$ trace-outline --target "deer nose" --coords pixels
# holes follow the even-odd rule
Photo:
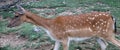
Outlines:
[[[8,24],[7,27],[10,27]]]
[[[7,27],[11,28],[10,24],[9,26],[8,24]]]

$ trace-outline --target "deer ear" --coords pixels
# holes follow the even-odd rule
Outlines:
[[[16,4],[17,10],[18,8],[17,13],[22,14],[26,13],[25,12],[25,9],[19,5],[17,5]]]

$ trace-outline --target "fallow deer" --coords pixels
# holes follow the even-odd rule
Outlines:
[[[80,41],[82,41],[88,39],[93,38],[95,37],[97,41],[100,45],[101,46],[101,50],[106,50],[107,44],[108,46],[107,42],[110,42],[119,47],[120,47],[120,44],[119,39],[118,41],[115,37],[114,26],[115,21],[114,21],[112,16],[108,13],[104,12],[97,12],[85,13],[78,15],[70,15],[62,16],[58,16],[52,19],[45,18],[32,13],[28,11],[21,7],[22,6],[17,5],[18,9],[18,10],[19,11],[15,12],[15,16],[8,25],[8,27],[13,27],[18,26],[24,22],[32,23],[33,24],[38,26],[42,26],[51,39],[55,41],[55,43],[54,50],[59,50],[60,43],[62,44],[63,48],[63,50],[69,50],[69,44],[71,40]]]

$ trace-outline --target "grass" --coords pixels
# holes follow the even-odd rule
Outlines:
[[[73,11],[76,9],[80,7],[82,8],[81,11],[82,9],[82,13],[84,13],[92,11],[104,11],[102,12],[110,11],[111,13],[114,17],[115,18],[116,18],[117,23],[117,27],[120,27],[120,16],[119,18],[120,14],[120,8],[119,4],[120,6],[119,0],[108,0],[110,1],[106,0],[42,0],[39,2],[30,2],[29,4],[25,4],[22,6],[26,8],[27,9],[28,9],[34,13],[38,13],[36,14],[42,13],[51,12],[51,10],[47,10],[39,11],[40,12],[34,10],[31,8],[39,8],[43,9],[43,8],[47,9],[45,8],[50,9],[55,9],[56,14],[57,13],[56,15],[58,15],[58,14],[68,10],[76,14],[79,14],[79,12]],[[53,40],[52,42],[48,36],[46,39],[46,36],[43,36],[45,32],[42,30],[41,32],[37,33],[34,31],[33,30],[33,25],[29,24],[30,23],[25,23],[18,27],[14,28],[8,28],[6,27],[8,23],[8,21],[6,20],[2,21],[0,21],[0,33],[7,33],[5,34],[12,32],[18,32],[21,37],[25,37],[26,38],[30,40],[28,41],[31,41],[39,39],[41,40],[39,42],[41,43],[43,41],[51,41],[49,42],[53,43]],[[1,9],[0,14],[1,16],[2,14],[3,18],[11,17],[12,19],[13,15],[14,14],[12,14],[14,10],[15,12],[16,8],[10,8],[10,9],[6,11],[2,11]],[[72,42],[72,44],[70,44],[70,49],[73,50],[76,48],[82,49],[82,47],[78,45],[77,44],[77,43]],[[111,44],[110,44],[107,49],[108,50],[119,50],[118,48]],[[0,48],[0,50],[7,50],[11,48],[11,50],[18,50],[17,48],[13,48],[9,46],[4,46],[6,47]],[[92,50],[97,50],[97,48],[100,48],[98,44],[94,43],[96,44],[92,46],[94,47],[90,47],[91,49]],[[31,44],[26,44],[25,48],[26,47],[30,47],[29,45]],[[41,16],[48,17],[46,16],[49,16],[45,14]],[[40,45],[41,44],[37,45],[38,44],[32,46],[36,46],[35,47]],[[83,47],[86,48],[90,48],[88,47]],[[75,44],[77,45],[74,45]]]

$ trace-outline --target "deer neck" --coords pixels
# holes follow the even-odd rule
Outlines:
[[[51,23],[51,19],[44,18],[40,16],[34,14],[30,12],[26,12],[26,17],[27,15],[26,19],[27,18],[26,22],[27,22],[37,25],[41,26],[45,28],[48,28],[49,27]]]

